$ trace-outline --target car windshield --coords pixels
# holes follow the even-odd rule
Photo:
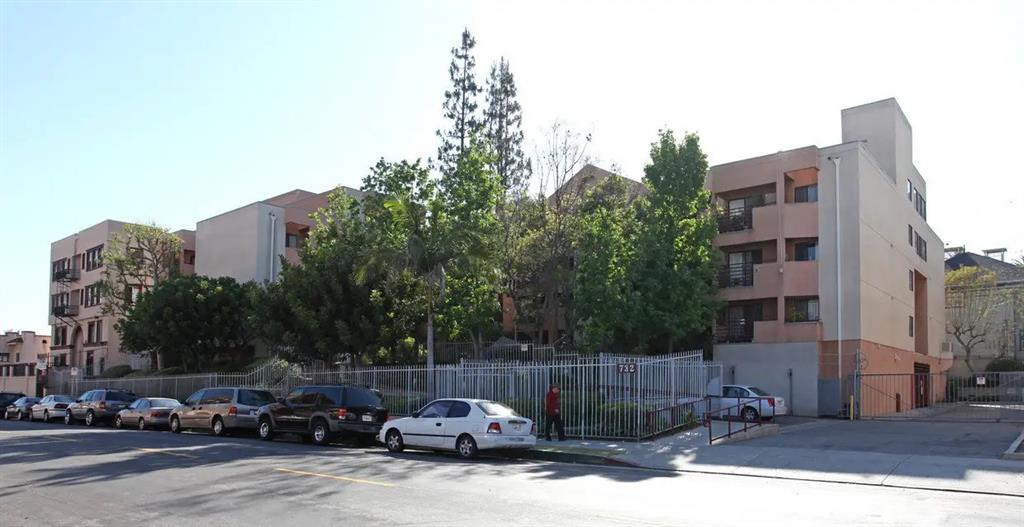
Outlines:
[[[520,415],[512,409],[500,403],[489,401],[481,401],[475,404],[489,417],[514,417]]]
[[[109,390],[106,394],[106,400],[111,401],[115,401],[132,402],[137,399],[137,397],[127,392],[120,391],[114,390]]]
[[[178,400],[163,398],[154,398],[150,400],[151,406],[155,408],[172,408],[177,406],[180,404]]]
[[[239,404],[251,406],[261,406],[273,403],[277,400],[275,398],[270,392],[259,390],[252,390],[242,389],[239,390],[238,399]]]
[[[63,395],[57,395],[53,396],[53,402],[68,403],[73,402],[73,399],[71,397]]]
[[[763,390],[757,387],[748,387],[748,390],[758,396],[769,396],[769,394]]]

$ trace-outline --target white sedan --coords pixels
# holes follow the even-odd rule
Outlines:
[[[455,451],[460,457],[468,459],[476,456],[480,450],[497,449],[529,449],[536,445],[533,421],[520,416],[512,409],[500,403],[476,399],[439,399],[428,404],[410,417],[402,418],[387,422],[381,429],[378,438],[392,452],[401,452],[405,447],[421,449]]]
[[[785,415],[789,412],[784,398],[771,395],[765,391],[755,386],[745,385],[724,385],[722,389],[721,408],[728,408],[727,415],[740,415],[745,421],[756,421],[762,418],[772,418],[779,415]]]

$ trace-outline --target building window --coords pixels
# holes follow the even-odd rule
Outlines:
[[[87,343],[94,344],[103,342],[103,324],[102,320],[96,320],[98,321],[89,322],[87,326]]]
[[[86,307],[90,307],[98,305],[101,303],[100,287],[97,283],[84,288],[83,297],[83,305]]]
[[[289,233],[285,237],[286,247],[291,248],[298,248],[298,235]]]
[[[913,188],[912,183],[910,179],[907,179],[907,183],[906,190],[908,201],[914,202],[913,201]]]
[[[922,195],[915,189],[914,196],[914,203],[915,209],[922,218],[927,219],[926,212],[926,202]]]
[[[909,279],[909,289],[914,292],[915,275],[914,270],[910,270],[908,271]]]
[[[98,268],[102,266],[102,257],[103,245],[99,245],[86,251],[84,258],[84,267],[87,272]]]
[[[818,187],[816,183],[811,185],[802,186],[794,188],[794,198],[795,202],[818,202]]]
[[[914,337],[914,318],[913,316],[909,316],[909,335],[910,337]]]
[[[809,298],[805,299],[798,299],[791,302],[786,317],[786,322],[799,322],[816,321],[820,320],[819,300],[816,298]]]
[[[191,250],[184,250],[183,257],[184,264],[189,265],[195,265],[195,251]]]
[[[817,242],[804,242],[795,244],[795,261],[816,261],[817,246]]]
[[[927,244],[925,239],[918,234],[915,233],[916,241],[915,248],[916,246],[916,252],[923,260],[927,261]]]
[[[908,243],[912,248],[914,245],[914,231],[911,225],[908,225]]]

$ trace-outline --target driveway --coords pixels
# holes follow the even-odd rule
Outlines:
[[[787,448],[808,448],[826,450],[963,457],[999,458],[1020,433],[1023,427],[1019,424],[980,422],[883,421],[877,420],[850,421],[831,419],[802,420],[795,422],[780,418],[780,430],[777,435],[759,438],[744,442],[748,445]]]

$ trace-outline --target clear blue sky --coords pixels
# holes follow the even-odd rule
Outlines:
[[[1024,144],[1024,11],[1017,2],[868,2],[838,9],[822,2],[660,3],[263,2],[6,2],[0,3],[0,227],[2,234],[0,328],[46,330],[49,243],[107,218],[156,222],[171,229],[194,228],[197,220],[294,188],[323,191],[339,184],[357,186],[375,159],[434,156],[450,50],[467,25],[478,39],[478,75],[501,54],[509,58],[519,84],[528,144],[540,138],[540,129],[557,119],[594,134],[593,154],[606,166],[617,164],[628,177],[640,178],[650,141],[661,126],[700,132],[713,164],[810,144],[839,143],[839,109],[895,95],[915,128],[915,162],[928,182],[930,220],[943,241],[975,250],[1007,245],[1016,257],[1024,247],[1024,165],[1017,159]]]

